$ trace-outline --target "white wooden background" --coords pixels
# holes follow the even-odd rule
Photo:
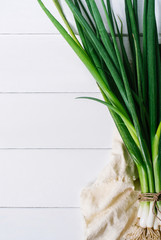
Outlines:
[[[105,107],[93,102],[74,99],[79,96],[100,96],[94,81],[83,65],[68,46],[41,10],[36,0],[14,0],[16,1],[6,0],[1,2],[0,15],[0,240],[62,240],[66,239],[75,240],[83,240],[83,222],[79,207],[79,199],[81,190],[88,182],[93,181],[100,171],[108,162],[112,139],[113,125],[111,118]],[[124,10],[123,1],[113,0],[112,2],[116,13],[124,20]],[[51,0],[45,0],[46,5],[57,15],[56,11]],[[63,7],[71,22],[73,22],[69,9],[65,6]],[[126,35],[126,26],[123,31]]]

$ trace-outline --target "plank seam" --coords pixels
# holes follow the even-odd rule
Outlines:
[[[80,207],[15,207],[7,206],[3,206],[1,207],[0,205],[0,209],[63,209],[61,210],[66,209],[80,209]]]
[[[93,91],[90,92],[84,91],[79,92],[81,91],[71,91],[67,92],[69,91],[61,92],[52,91],[46,92],[39,91],[41,92],[37,91],[12,91],[14,92],[10,91],[2,91],[1,90],[0,95],[6,94],[7,95],[14,94],[12,95],[21,94],[85,94],[83,93],[88,94],[92,94],[90,93],[96,94],[101,92],[98,91],[91,92]]]
[[[58,148],[53,148],[55,147],[51,148],[53,147],[49,148],[42,147],[38,148],[33,148],[21,147],[23,148],[19,147],[21,148],[17,147],[13,147],[13,148],[11,147],[7,148],[9,147],[4,148],[6,147],[2,148],[0,146],[0,151],[3,150],[110,150],[113,148],[107,148],[109,147],[105,148],[105,147],[100,148],[102,147],[98,148],[97,147],[95,148],[60,148],[62,147]]]
[[[17,33],[19,32],[15,33],[11,33],[7,32],[5,33],[0,33],[0,36],[28,36],[26,35],[33,36],[61,36],[61,34],[59,33],[40,33],[42,32],[36,33],[29,33],[31,32],[25,33]],[[128,35],[129,34],[125,33],[124,32],[123,37],[128,37]],[[143,36],[142,32],[140,35],[141,36]],[[76,34],[74,35],[78,36],[80,35]],[[118,37],[118,34],[116,34],[116,37]],[[159,35],[161,35],[160,33]]]

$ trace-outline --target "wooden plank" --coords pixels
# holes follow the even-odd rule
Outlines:
[[[64,40],[61,36],[0,36],[0,70],[1,74],[0,83],[0,92],[4,91],[8,91],[15,92],[20,91],[53,92],[93,92],[98,91],[95,81],[91,75],[80,60],[73,51]]]
[[[7,240],[37,240],[35,239],[44,240],[61,240],[66,239],[75,240],[79,240],[83,239],[83,221],[79,209],[20,209],[0,209],[0,239]]]
[[[16,150],[0,151],[0,207],[79,207],[79,202],[81,189],[88,184],[93,181],[107,164],[110,156],[110,150],[71,150]]]
[[[2,2],[0,13],[0,33],[57,33],[57,31],[50,22],[45,15],[41,9],[36,1],[29,0],[25,1],[25,3],[20,0],[12,1],[6,0]],[[124,27],[124,32],[126,35],[127,31],[125,22],[124,5],[124,0],[112,0],[111,2],[115,14],[120,17],[123,23]],[[61,0],[62,5],[65,13],[70,22],[74,27],[74,23],[72,15],[66,5],[65,1]],[[53,5],[52,1],[47,0],[43,1],[53,14],[59,19],[57,11]],[[140,30],[142,33],[142,18],[143,4],[143,0],[138,1],[139,7]],[[160,27],[161,21],[159,16],[159,12],[161,8],[160,4],[160,0],[156,0],[157,19]],[[101,12],[103,11],[101,8]],[[104,19],[105,21],[105,16]]]
[[[87,96],[101,97],[101,94],[84,94],[78,93],[80,94],[0,94],[0,110],[1,114],[0,127],[0,148],[110,148],[111,144],[113,129],[113,122],[107,109],[105,106],[90,100],[76,99],[76,97]]]
[[[99,91],[94,79],[80,60],[64,40],[61,36],[0,36],[0,71],[1,75],[0,82],[0,92],[95,92]],[[124,38],[125,44],[127,47],[129,57],[130,56],[128,43],[128,39]]]
[[[47,17],[39,5],[37,1],[28,0],[26,1],[17,0],[14,2],[9,0],[5,0],[2,4],[0,11],[0,33],[4,34],[8,34],[8,33],[12,34],[31,33],[31,34],[36,33],[58,33],[58,32],[53,26],[53,25]],[[61,21],[61,19],[52,1],[48,0],[43,1],[45,4],[59,21]],[[66,5],[65,8],[65,12],[68,16],[70,21],[73,22],[73,20],[72,16],[67,7]]]

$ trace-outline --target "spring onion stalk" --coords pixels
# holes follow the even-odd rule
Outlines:
[[[61,34],[91,73],[99,88],[104,100],[93,98],[85,97],[85,99],[89,99],[104,105],[108,108],[123,140],[126,147],[135,163],[138,170],[142,195],[148,193],[153,195],[161,192],[161,96],[160,92],[161,80],[161,58],[156,21],[155,8],[155,0],[144,0],[143,19],[141,19],[143,23],[143,41],[140,41],[141,35],[139,32],[140,26],[139,27],[138,0],[124,0],[125,8],[126,21],[131,52],[131,59],[128,58],[126,47],[124,44],[122,30],[122,21],[115,15],[111,6],[110,0],[99,0],[104,12],[103,16],[97,5],[98,0],[64,0],[73,14],[79,36],[80,42],[71,27],[64,13],[59,0],[52,0],[57,8],[60,15],[65,24],[67,29],[62,26],[45,6],[42,0],[37,0],[43,10]],[[160,231],[161,221],[161,200],[156,202],[145,199],[145,201],[141,201],[138,213],[138,230],[131,234],[131,238],[127,235],[127,239],[160,239],[161,235]],[[108,32],[105,25],[105,20],[109,28]],[[121,30],[118,24],[121,21]]]

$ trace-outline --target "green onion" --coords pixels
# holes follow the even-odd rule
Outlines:
[[[144,0],[143,20],[143,41],[140,41],[139,25],[138,0],[124,0],[127,27],[132,59],[132,63],[128,57],[126,48],[124,44],[122,31],[123,25],[121,19],[114,15],[110,0],[100,0],[105,14],[105,20],[103,17],[97,5],[97,0],[86,0],[84,4],[82,0],[65,0],[74,17],[81,43],[79,42],[68,21],[64,13],[58,0],[53,0],[66,26],[67,30],[61,25],[45,6],[41,0],[38,0],[39,4],[51,21],[91,73],[99,88],[104,100],[94,98],[84,97],[82,98],[96,101],[108,108],[123,140],[125,145],[137,167],[139,175],[141,189],[142,193],[160,193],[161,189],[161,54],[156,24],[155,7],[155,0]],[[154,216],[153,207],[153,202],[141,202],[138,214],[138,218],[140,218],[140,227],[144,229],[150,229],[157,230],[160,221],[155,219],[160,218],[161,202],[157,202],[157,208]],[[107,22],[110,32],[108,32],[103,21]],[[121,29],[119,29],[117,21],[121,21]],[[132,239],[145,239],[143,238],[135,238],[135,235]]]

